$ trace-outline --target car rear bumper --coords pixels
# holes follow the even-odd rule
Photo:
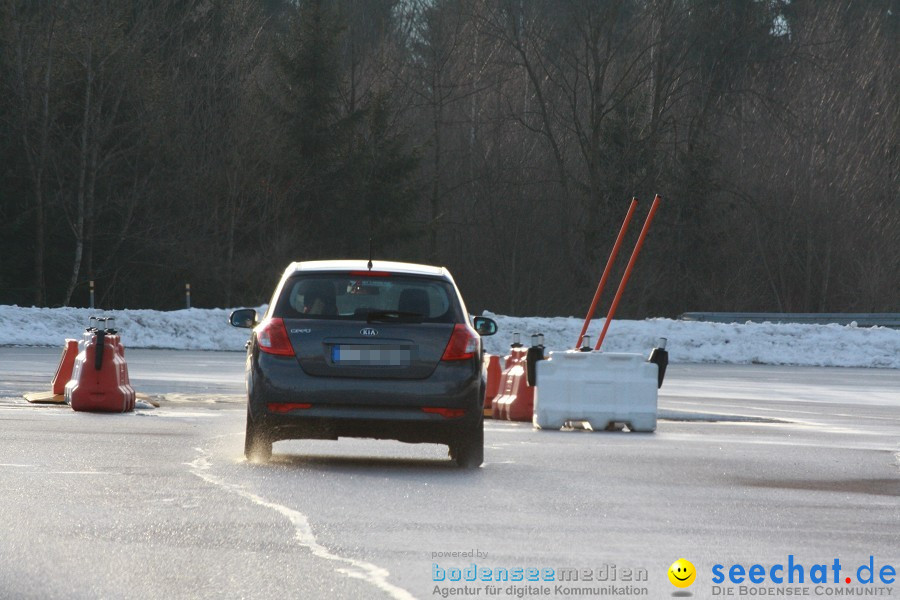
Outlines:
[[[462,433],[478,426],[482,419],[483,386],[480,363],[476,361],[441,362],[428,379],[364,379],[337,377],[318,377],[305,374],[292,357],[282,358],[261,354],[252,362],[248,381],[248,396],[253,419],[265,425],[273,440],[299,438],[334,439],[341,437],[361,437],[418,442],[448,443]],[[425,412],[425,408],[463,409],[463,415],[448,417],[432,412]]]
[[[413,419],[373,419],[356,414],[352,417],[345,416],[338,418],[313,416],[312,414],[296,415],[268,415],[265,420],[268,435],[272,441],[287,439],[337,439],[341,437],[387,439],[413,443],[428,443],[449,444],[477,427],[481,416],[473,412],[464,417],[452,419],[445,419],[439,416],[427,420]],[[436,415],[425,415],[432,418]]]

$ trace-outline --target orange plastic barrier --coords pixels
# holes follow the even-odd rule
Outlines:
[[[492,418],[500,420],[523,421],[533,421],[534,387],[527,386],[526,373],[526,359],[528,347],[512,348],[505,361],[506,367],[502,372],[499,379],[499,394],[492,400]]]
[[[52,380],[52,391],[54,395],[60,395],[64,394],[65,386],[71,378],[76,357],[78,353],[78,341],[74,339],[66,339],[61,359],[53,379]]]
[[[71,379],[65,386],[65,400],[75,411],[104,412],[128,412],[135,409],[135,392],[130,383],[127,366],[124,357],[124,348],[118,335],[92,333],[84,335],[83,348],[76,358]],[[98,351],[102,353],[98,361]]]
[[[486,388],[483,411],[485,417],[492,417],[493,413],[493,399],[498,395],[501,375],[500,357],[495,355],[485,354],[484,360],[486,373]]]

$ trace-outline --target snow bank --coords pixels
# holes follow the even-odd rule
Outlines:
[[[118,310],[108,311],[74,308],[28,308],[13,306],[0,306],[0,345],[61,346],[65,338],[79,338],[88,325],[90,316],[115,317],[115,327],[120,332],[125,348],[160,348],[186,350],[220,350],[243,351],[248,337],[248,330],[231,327],[228,321],[231,309],[186,309],[174,311],[134,310]],[[256,309],[261,313],[265,307]]]
[[[789,365],[900,368],[900,330],[833,325],[770,324],[723,324],[657,319],[639,321],[617,320],[610,327],[603,350],[648,353],[659,337],[667,338],[671,361],[678,363],[755,363]],[[90,315],[114,316],[126,347],[201,350],[243,351],[249,332],[228,325],[229,309],[190,309],[166,312],[149,310],[102,311],[72,308],[49,309],[0,306],[0,345],[61,346],[65,338],[78,337],[87,325]],[[574,345],[583,322],[577,318],[511,317],[484,312],[499,323],[500,333],[484,340],[487,351],[501,355],[506,353],[514,331],[520,332],[522,342],[529,345],[531,333],[544,333],[546,348],[561,351]],[[589,332],[595,342],[603,323],[603,318],[592,322]]]
[[[900,368],[900,331],[883,327],[861,328],[855,326],[763,323],[726,324],[684,321],[657,318],[640,321],[616,320],[612,322],[603,345],[604,351],[649,353],[659,337],[666,337],[671,363],[716,363],[739,364],[756,363],[782,365]],[[498,322],[501,332],[485,343],[489,352],[505,353],[514,331],[520,331],[522,342],[529,346],[531,333],[544,333],[546,347],[552,350],[573,348],[583,325],[583,318],[519,318],[485,313]],[[588,333],[595,344],[603,325],[604,319],[592,321]]]

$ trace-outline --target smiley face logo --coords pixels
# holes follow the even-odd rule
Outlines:
[[[671,565],[668,571],[668,577],[671,583],[675,586],[681,588],[689,587],[694,581],[696,577],[696,570],[693,564],[684,558],[680,558]]]

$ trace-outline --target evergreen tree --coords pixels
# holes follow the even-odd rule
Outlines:
[[[387,95],[375,93],[347,102],[348,75],[340,55],[343,39],[347,34],[345,20],[334,4],[320,0],[306,0],[295,6],[277,47],[277,65],[279,88],[276,93],[286,125],[283,166],[297,237],[291,249],[296,259],[365,253],[370,237],[382,239],[382,246],[404,232],[411,196],[407,183],[417,164],[416,155],[407,148],[392,119]]]

